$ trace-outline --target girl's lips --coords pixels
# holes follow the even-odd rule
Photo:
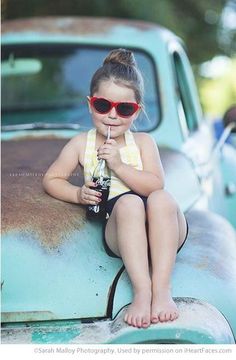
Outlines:
[[[106,126],[115,127],[117,127],[121,125],[110,124],[106,124]]]

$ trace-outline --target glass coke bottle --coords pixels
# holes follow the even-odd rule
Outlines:
[[[110,170],[106,165],[106,160],[102,159],[98,161],[98,164],[95,169],[92,177],[92,181],[95,183],[95,187],[91,187],[91,189],[98,191],[102,194],[101,199],[101,201],[96,205],[88,205],[87,208],[87,217],[91,220],[105,220],[107,215],[106,210],[106,204],[108,199],[110,186],[111,182],[111,177]]]

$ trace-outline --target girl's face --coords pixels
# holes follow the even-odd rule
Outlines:
[[[138,116],[139,110],[129,117],[124,118],[118,115],[114,106],[107,114],[101,114],[95,111],[89,102],[89,109],[92,115],[93,121],[96,128],[99,133],[105,137],[107,137],[108,126],[112,127],[111,128],[111,138],[118,138],[124,134],[131,126],[133,122]],[[133,90],[125,86],[115,84],[112,80],[101,82],[97,92],[92,95],[94,96],[104,98],[113,102],[136,102],[135,95]]]

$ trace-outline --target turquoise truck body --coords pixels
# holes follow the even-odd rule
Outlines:
[[[236,151],[234,147],[224,143],[218,147],[210,125],[203,117],[190,64],[181,40],[169,31],[156,25],[143,22],[114,19],[76,18],[37,18],[4,22],[2,28],[2,47],[7,49],[2,68],[3,90],[6,82],[24,72],[40,72],[40,62],[27,60],[27,51],[13,71],[9,66],[15,48],[39,48],[71,46],[80,47],[85,55],[88,51],[105,52],[113,48],[124,47],[147,57],[155,77],[149,100],[155,99],[157,120],[150,112],[147,128],[142,123],[137,130],[148,131],[158,144],[166,176],[166,188],[177,200],[185,214],[189,224],[189,238],[178,256],[173,274],[173,293],[180,310],[180,318],[173,322],[152,325],[147,329],[134,329],[123,322],[123,312],[132,299],[132,291],[130,282],[121,260],[108,257],[102,245],[102,225],[88,222],[83,206],[61,202],[47,195],[42,188],[42,176],[68,140],[91,125],[78,126],[76,121],[71,125],[67,119],[71,113],[70,107],[30,112],[28,108],[11,109],[9,103],[2,121],[2,241],[2,343],[167,343],[230,344],[235,343],[236,327],[236,239],[235,235],[236,219],[236,194],[233,190],[236,180]],[[72,183],[81,184],[83,180],[81,168],[71,178]],[[89,118],[89,113],[82,115]]]

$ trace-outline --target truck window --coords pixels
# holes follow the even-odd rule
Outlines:
[[[23,44],[21,45],[4,45],[2,51],[2,125],[17,125],[21,123],[36,122],[50,122],[79,123],[82,128],[89,128],[93,126],[89,115],[86,96],[89,95],[89,85],[93,74],[101,65],[111,48],[82,46],[75,44]],[[145,84],[145,113],[140,113],[139,117],[135,122],[135,129],[141,131],[149,131],[158,126],[160,119],[160,105],[157,87],[157,77],[154,62],[149,54],[135,48],[134,52],[139,67],[143,75]]]
[[[181,126],[183,130],[183,133],[189,132],[190,133],[194,132],[198,126],[198,122],[191,95],[191,92],[189,82],[186,71],[186,64],[184,64],[180,54],[175,50],[172,55],[173,57],[174,68],[176,83],[176,91],[178,99],[178,110]]]

